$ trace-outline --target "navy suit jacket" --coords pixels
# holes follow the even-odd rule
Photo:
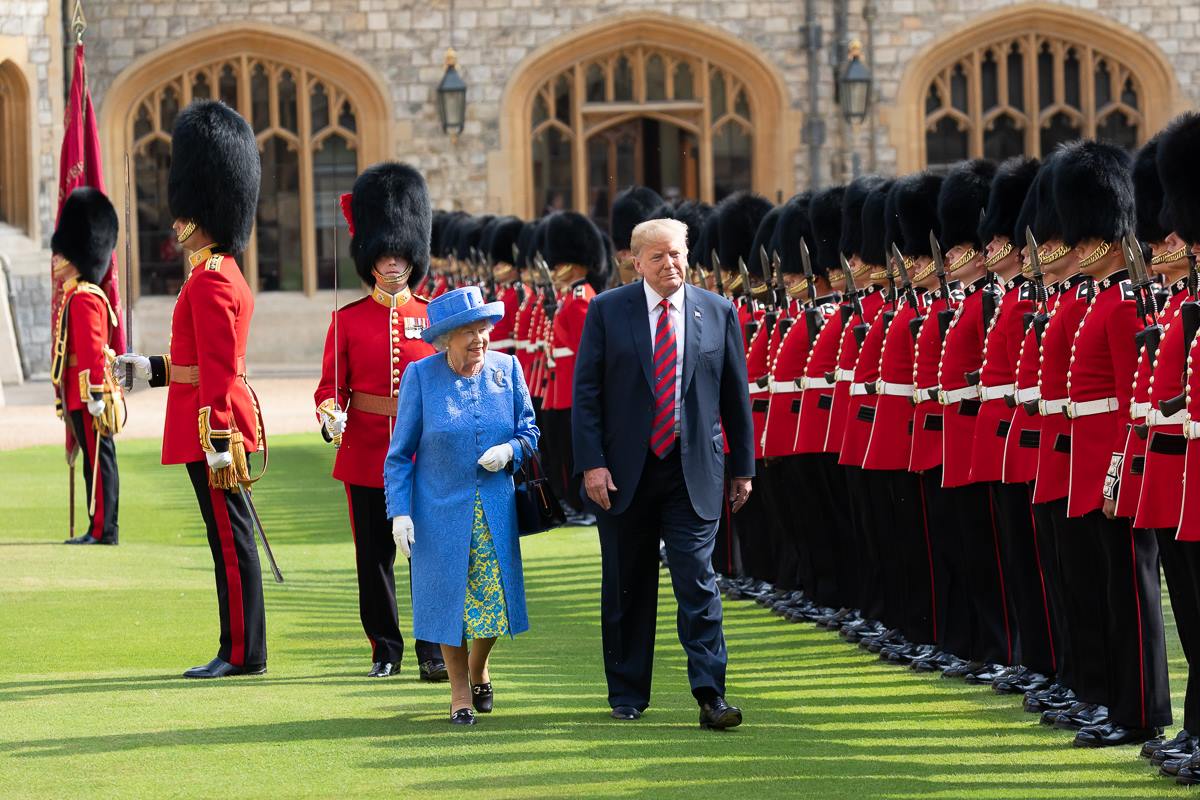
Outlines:
[[[644,288],[639,281],[600,294],[590,303],[576,360],[572,420],[575,471],[607,467],[616,486],[609,514],[619,514],[628,508],[636,492],[646,458],[654,457],[648,447],[654,411],[651,338]],[[723,506],[725,463],[722,428],[729,445],[730,473],[737,478],[754,476],[753,435],[743,340],[737,311],[727,299],[688,284],[683,308],[686,338],[681,386],[681,459],[689,497],[696,514],[704,520],[718,520]]]

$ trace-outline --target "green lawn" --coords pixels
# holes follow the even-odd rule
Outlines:
[[[308,436],[274,438],[271,471],[255,496],[287,583],[266,585],[270,670],[266,677],[184,682],[181,671],[214,655],[217,629],[210,557],[184,469],[159,467],[154,442],[121,442],[122,544],[117,548],[66,548],[66,477],[60,448],[0,452],[0,655],[0,797],[382,797],[400,790],[425,791],[430,798],[621,797],[1001,797],[1026,798],[1183,796],[1186,792],[1161,779],[1130,748],[1098,752],[1071,748],[1069,734],[1040,727],[1012,698],[891,667],[811,626],[788,624],[747,602],[726,606],[730,699],[744,709],[747,723],[725,734],[700,731],[675,633],[669,582],[663,581],[655,704],[639,723],[617,723],[607,718],[599,639],[599,554],[594,531],[573,529],[531,537],[524,548],[532,632],[495,650],[496,711],[466,732],[447,725],[448,687],[420,683],[411,661],[397,680],[368,681],[369,653],[357,619],[353,557],[342,487],[327,476],[332,450]],[[1171,663],[1178,716],[1187,671],[1172,629]]]

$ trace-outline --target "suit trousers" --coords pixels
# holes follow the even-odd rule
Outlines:
[[[964,486],[943,489],[954,515],[965,569],[966,590],[965,597],[970,607],[971,633],[970,660],[1003,665],[1013,664],[1015,646],[1010,608],[994,511],[987,485],[976,483]]]
[[[1003,569],[1017,647],[1014,653],[1015,662],[1048,676],[1054,674],[1054,659],[1044,581],[1041,566],[1040,551],[1042,544],[1038,540],[1031,508],[1031,495],[1027,485],[992,482],[990,488],[1001,552]]]
[[[1200,543],[1176,541],[1176,529],[1157,529],[1155,533],[1158,539],[1161,562],[1167,585],[1174,619],[1188,667],[1188,679],[1184,702],[1183,727],[1190,732],[1200,731]]]
[[[617,516],[600,511],[598,521],[602,563],[601,609],[602,635],[609,704],[613,707],[625,705],[644,710],[650,703],[660,567],[658,552],[660,538],[665,544],[677,609],[678,636],[687,657],[689,682],[694,696],[702,702],[725,693],[727,654],[722,625],[722,604],[711,562],[717,522],[702,519],[694,511],[687,490],[678,445],[662,460],[649,453],[629,508]]]
[[[254,523],[248,504],[248,496],[243,493],[209,487],[209,471],[205,461],[195,461],[186,465],[206,527],[208,541],[214,564],[220,626],[218,657],[234,666],[255,668],[266,664],[265,613],[260,565],[254,531]]]
[[[352,537],[354,542],[360,618],[365,633],[372,647],[372,661],[401,664],[404,652],[404,641],[400,630],[395,588],[394,567],[396,556],[396,547],[391,530],[391,522],[387,515],[384,489],[346,483]],[[416,644],[418,662],[442,660],[440,645],[417,639]]]
[[[738,569],[736,552],[736,538],[730,501],[732,477],[726,465],[722,488],[722,500],[721,513],[718,525],[712,560],[712,564],[716,573],[725,576],[733,576],[738,574]]]
[[[933,583],[936,588],[934,628],[938,649],[964,659],[969,657],[971,652],[971,617],[969,595],[969,578],[965,552],[954,510],[949,501],[949,491],[942,488],[942,468],[938,467],[920,473],[922,496],[928,522],[931,558],[933,566]]]
[[[94,506],[89,521],[89,532],[94,539],[116,543],[118,539],[119,480],[114,439],[110,436],[102,436],[97,433],[91,414],[84,410],[69,412],[70,421],[75,438],[84,455],[83,467],[87,497],[94,498]],[[96,479],[96,485],[93,489],[93,474]]]
[[[1142,728],[1170,725],[1172,718],[1160,589],[1158,541],[1153,531],[1132,528],[1128,518],[1108,519],[1098,509],[1083,516],[1103,554],[1105,590],[1108,602],[1108,614],[1101,620],[1107,622],[1109,712],[1111,720],[1129,727]]]

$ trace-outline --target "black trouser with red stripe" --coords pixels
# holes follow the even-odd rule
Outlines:
[[[1155,533],[1158,541],[1162,567],[1166,580],[1176,627],[1189,669],[1184,705],[1183,727],[1190,732],[1200,731],[1200,542],[1177,542],[1175,529],[1157,529]]]
[[[936,643],[941,651],[966,659],[971,654],[971,621],[968,574],[966,564],[964,545],[959,529],[960,524],[949,501],[948,491],[942,488],[942,468],[939,466],[921,473],[922,497],[928,522],[934,587]]]
[[[884,624],[900,630],[908,641],[918,644],[932,643],[934,639],[934,588],[924,509],[919,478],[916,474],[903,470],[865,470],[866,479],[871,489],[870,506],[876,515],[873,530],[882,571],[885,596]]]
[[[769,528],[771,522],[766,501],[761,491],[753,490],[744,505],[733,518],[739,555],[741,562],[742,573],[757,580],[770,582],[774,577],[775,569],[773,558],[771,534]],[[763,481],[763,463],[761,459],[755,461],[756,481]]]
[[[92,415],[84,410],[70,411],[70,419],[74,435],[85,457],[83,467],[87,497],[93,498],[93,473],[97,480],[94,497],[95,505],[90,518],[88,531],[94,539],[116,543],[118,539],[119,480],[114,440],[111,436],[98,436]],[[94,463],[97,457],[100,463]]]
[[[1012,619],[1017,648],[1014,653],[1015,662],[1044,675],[1053,675],[1055,667],[1053,644],[1051,638],[1048,608],[1041,564],[1040,552],[1043,545],[1038,539],[1031,507],[1031,494],[1027,485],[992,482],[990,486],[1006,586],[1013,614]]]
[[[806,477],[798,455],[772,459],[766,473],[754,479],[754,491],[764,492],[773,542],[775,573],[773,584],[778,591],[806,590],[810,597],[815,593],[809,540],[810,524],[822,524],[819,516],[812,509]],[[806,520],[807,524],[798,524],[797,520]]]
[[[846,489],[834,455],[822,453],[807,453],[782,458],[783,474],[779,492],[789,503],[787,524],[784,530],[785,544],[796,551],[792,559],[793,565],[808,596],[821,606],[838,609],[844,606],[854,607],[856,598],[846,598],[848,587],[841,578],[839,567],[854,567],[854,548],[847,545],[844,540],[849,536],[850,521],[845,506]],[[831,466],[839,471],[836,475],[830,474]],[[845,565],[839,563],[843,557],[847,560]]]
[[[542,416],[544,427],[540,445],[544,468],[552,488],[560,499],[565,501],[574,511],[582,511],[583,503],[581,493],[583,476],[575,474],[573,459],[572,432],[572,409],[566,409],[543,409]]]
[[[1104,580],[1109,612],[1100,620],[1108,623],[1108,703],[1110,719],[1127,727],[1142,728],[1170,725],[1172,719],[1160,590],[1158,542],[1152,531],[1133,529],[1128,518],[1109,519],[1098,509],[1083,516],[1102,552],[1105,568]]]
[[[856,466],[845,466],[845,479],[851,514],[851,529],[857,554],[858,579],[855,583],[859,590],[854,607],[858,608],[866,619],[880,621],[885,612],[885,594],[883,586],[883,563],[880,558],[874,533],[876,520],[872,510],[877,500],[872,496],[870,483],[867,476],[868,471]]]
[[[1074,656],[1071,649],[1071,640],[1066,632],[1064,591],[1058,554],[1057,531],[1054,514],[1050,511],[1052,504],[1039,503],[1031,505],[1035,540],[1045,595],[1048,628],[1056,682],[1062,685],[1073,688]],[[1026,488],[1032,498],[1032,484],[1024,484]]]
[[[1063,498],[1045,504],[1049,509],[1054,524],[1063,599],[1062,631],[1068,647],[1059,681],[1074,690],[1078,699],[1088,703],[1109,704],[1107,661],[1109,644],[1106,622],[1108,612],[1105,585],[1106,566],[1101,546],[1086,518],[1070,518],[1066,516],[1067,500]]]
[[[217,657],[238,667],[255,668],[266,664],[265,614],[260,566],[253,528],[254,523],[244,494],[212,488],[208,484],[209,471],[205,460],[186,464],[207,530],[207,536],[214,563],[220,624],[220,645]]]
[[[404,651],[404,641],[400,630],[395,588],[394,567],[396,556],[396,547],[386,509],[385,493],[382,488],[358,486],[347,483],[346,487],[355,552],[360,618],[365,633],[372,646],[372,662],[388,662],[400,665]],[[417,662],[433,661],[441,663],[442,658],[439,644],[416,640]]]
[[[987,484],[977,483],[964,486],[943,489],[955,519],[962,549],[966,593],[964,598],[969,602],[971,626],[970,660],[994,664],[1009,665],[1013,663],[1014,647],[1012,618],[991,497]]]

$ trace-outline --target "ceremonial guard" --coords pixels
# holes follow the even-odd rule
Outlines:
[[[512,355],[516,353],[515,332],[526,291],[517,258],[514,254],[524,224],[515,216],[495,217],[489,225],[482,246],[491,268],[491,279],[495,288],[494,300],[504,304],[506,314],[494,327],[488,348]]]
[[[115,356],[111,346],[119,322],[100,283],[110,268],[118,231],[118,219],[110,200],[96,188],[83,187],[75,189],[65,200],[51,242],[55,278],[63,282],[63,297],[57,316],[51,374],[56,396],[56,411],[67,423],[73,440],[83,452],[85,483],[88,495],[89,524],[87,530],[64,543],[118,545],[118,512],[119,486],[114,436],[123,425],[123,394],[110,366]]]
[[[411,288],[425,279],[429,264],[430,205],[424,179],[415,169],[403,164],[387,162],[368,167],[356,180],[352,192],[341,199],[351,236],[350,247],[360,279],[372,288],[370,294],[336,310],[326,338],[321,376],[313,399],[325,439],[337,447],[332,476],[345,485],[355,552],[360,619],[372,649],[372,665],[367,677],[388,677],[399,672],[405,648],[397,610],[394,571],[396,549],[385,507],[383,467],[396,416],[399,385],[407,365],[435,352],[420,336],[428,324],[426,301],[413,295]],[[438,645],[418,640],[416,646],[421,678],[444,681],[446,673]]]
[[[1145,741],[1156,736],[1171,719],[1160,596],[1157,541],[1150,532],[1132,530],[1129,519],[1110,518],[1103,513],[1104,499],[1115,499],[1114,484],[1120,472],[1137,357],[1136,335],[1142,331],[1120,241],[1134,230],[1134,203],[1129,154],[1120,147],[1081,141],[1061,148],[1055,168],[1054,193],[1062,224],[1064,245],[1075,249],[1080,271],[1093,279],[1092,290],[1071,347],[1065,413],[1070,421],[1070,470],[1068,494],[1068,517],[1081,517],[1103,562],[1103,603],[1090,609],[1089,625],[1101,625],[1107,651],[1107,713],[1097,714],[1076,734],[1077,745],[1097,747]]]
[[[265,617],[259,560],[254,535],[256,520],[248,488],[257,478],[250,477],[248,457],[262,449],[265,471],[265,434],[257,400],[248,382],[245,355],[255,300],[235,257],[245,250],[255,217],[261,172],[259,151],[251,126],[233,110],[219,101],[196,101],[180,113],[173,130],[168,199],[176,237],[186,253],[188,273],[173,310],[169,354],[151,357],[130,353],[117,358],[155,386],[168,386],[162,464],[185,464],[204,520],[215,569],[220,625],[220,643],[216,658],[183,674],[189,678],[216,678],[233,675],[260,674],[266,671]]]

